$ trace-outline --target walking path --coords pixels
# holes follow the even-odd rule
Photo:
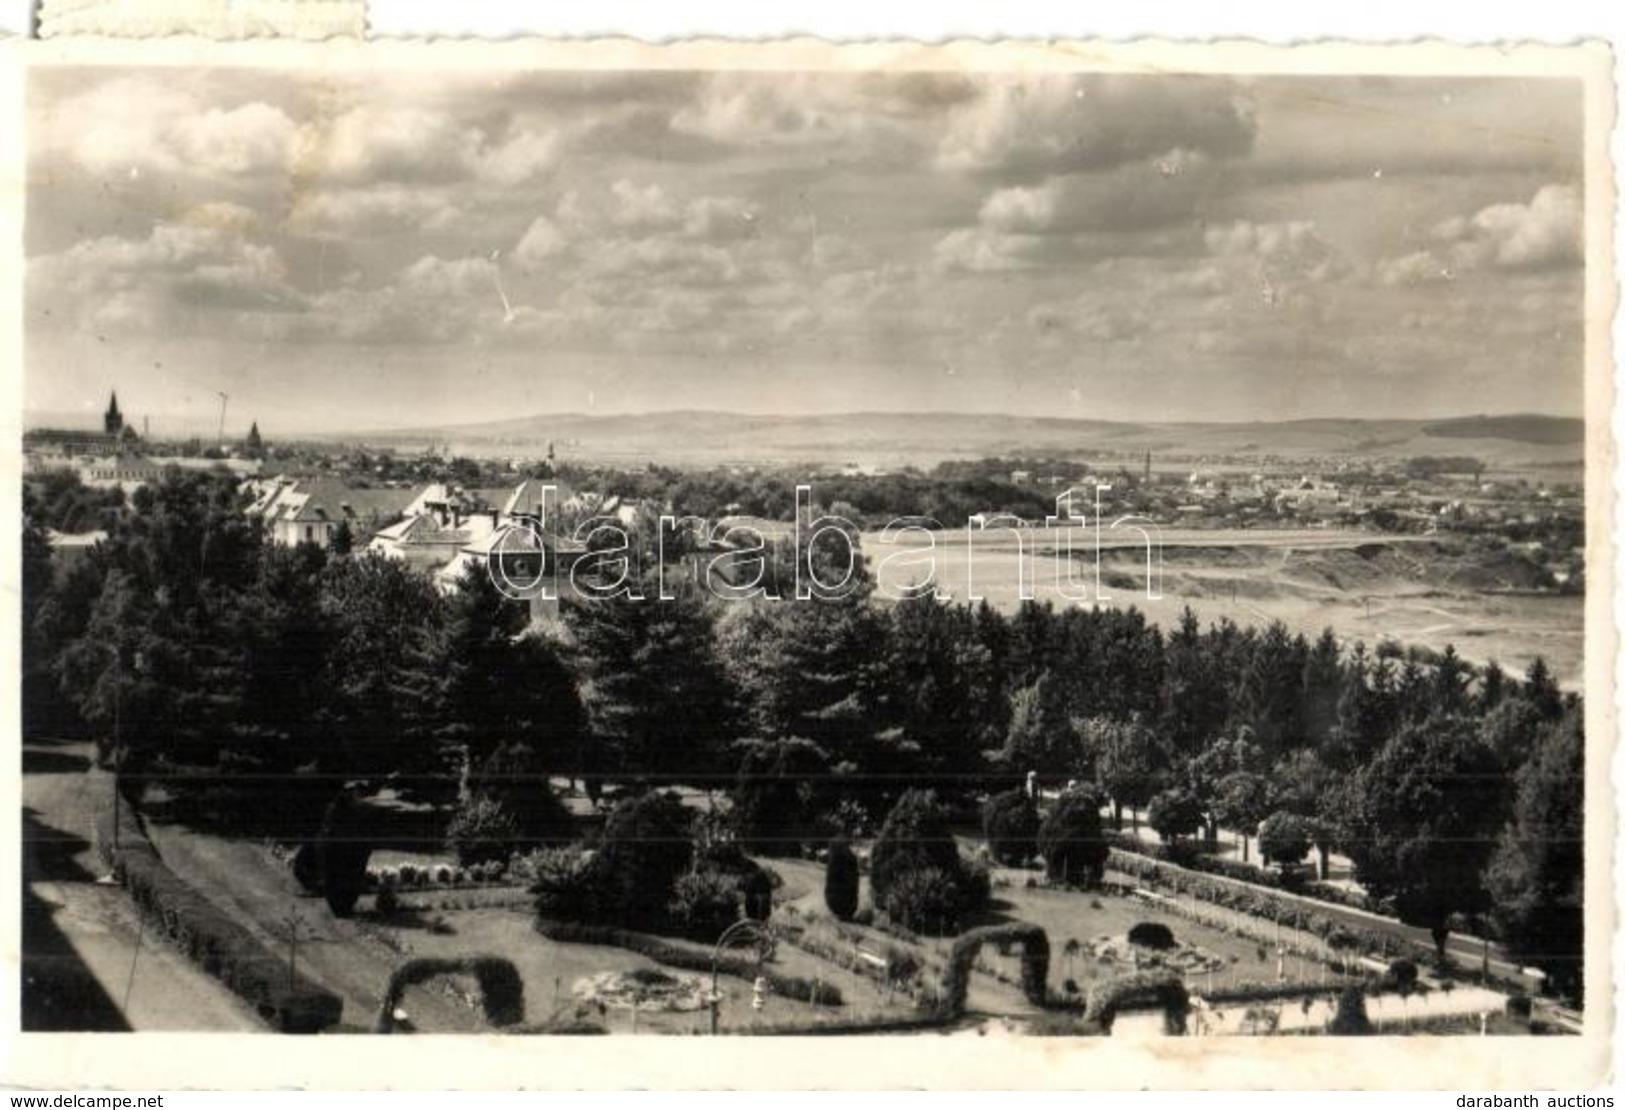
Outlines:
[[[94,802],[112,788],[110,776],[91,767],[89,744],[28,740],[24,746],[22,1025],[26,1031],[267,1031],[250,1007],[178,952],[147,931],[123,887],[95,882],[103,869],[93,845]]]

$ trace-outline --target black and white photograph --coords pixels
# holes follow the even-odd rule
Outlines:
[[[1199,1037],[1232,1056],[1352,1040],[1579,1039],[1611,1027],[1609,886],[1612,653],[1606,452],[1612,395],[1597,283],[1613,288],[1593,140],[1610,58],[1579,48],[1402,65],[1121,64],[1108,52],[937,51],[741,48],[708,67],[697,50],[578,45],[533,66],[510,50],[495,65],[189,61],[31,64],[23,76],[20,487],[21,1024],[24,1032],[677,1037],[873,1037],[1141,1046]]]

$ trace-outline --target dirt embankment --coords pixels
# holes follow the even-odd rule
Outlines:
[[[1214,546],[1210,547],[1169,546],[1162,550],[1163,591],[1168,595],[1191,598],[1285,599],[1322,600],[1337,593],[1353,599],[1368,596],[1426,596],[1486,593],[1539,589],[1547,584],[1545,573],[1537,564],[1513,552],[1476,550],[1461,543],[1443,542],[1430,543],[1371,543],[1348,548],[1299,550],[1291,547]],[[1102,568],[1119,586],[1144,577],[1144,554],[1134,549],[1102,552]]]

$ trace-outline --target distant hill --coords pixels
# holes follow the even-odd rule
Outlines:
[[[1533,415],[1478,416],[1427,424],[1423,430],[1430,436],[1454,438],[1499,439],[1536,444],[1584,444],[1584,421],[1565,418]]]
[[[626,415],[538,414],[490,422],[358,433],[343,437],[402,448],[439,445],[464,454],[540,456],[551,442],[562,456],[611,462],[640,462],[847,465],[929,465],[952,458],[1043,456],[1132,459],[1147,451],[1170,460],[1245,456],[1266,459],[1474,455],[1491,466],[1577,464],[1583,459],[1584,421],[1550,416],[1474,417],[1444,421],[1327,419],[1241,423],[1183,423],[1125,422],[946,413],[859,413],[803,416],[752,415],[688,410]]]

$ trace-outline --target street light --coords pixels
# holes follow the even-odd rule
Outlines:
[[[719,937],[713,949],[711,965],[711,1035],[717,1035],[719,1025],[720,995],[718,982],[720,954],[727,947],[744,943],[754,943],[757,952],[756,971],[753,984],[753,1009],[760,1010],[764,1004],[765,979],[762,975],[762,966],[775,943],[771,929],[763,923],[745,917],[727,927]]]

